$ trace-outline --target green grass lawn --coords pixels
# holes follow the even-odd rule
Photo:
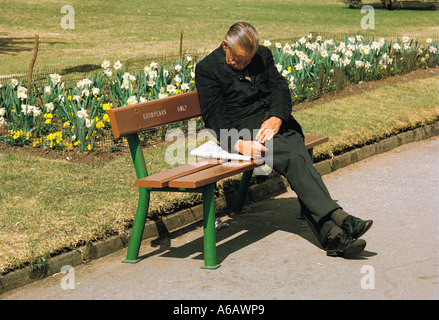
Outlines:
[[[204,53],[218,46],[229,26],[235,22],[242,20],[252,22],[258,29],[262,39],[293,39],[312,32],[330,37],[338,35],[359,33],[364,35],[390,37],[396,35],[408,35],[414,38],[438,37],[439,32],[438,21],[439,11],[400,10],[388,11],[375,9],[375,29],[362,30],[360,23],[363,16],[359,10],[348,9],[343,3],[337,0],[269,0],[253,1],[249,0],[233,1],[229,0],[183,1],[169,0],[163,1],[143,0],[121,1],[110,0],[106,1],[92,0],[88,1],[74,0],[68,2],[75,10],[75,29],[62,29],[61,20],[66,14],[61,13],[61,9],[65,2],[44,0],[10,0],[2,2],[0,14],[0,74],[26,73],[32,56],[35,34],[40,35],[40,45],[35,70],[54,72],[59,72],[68,66],[67,72],[82,70],[86,72],[98,67],[104,59],[125,61],[129,59],[139,59],[144,60],[148,57],[179,54],[180,31],[184,31],[184,49],[190,52]],[[364,4],[379,2],[363,1]]]

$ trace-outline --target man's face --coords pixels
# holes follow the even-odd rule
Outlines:
[[[229,65],[233,68],[238,70],[242,70],[246,68],[251,61],[254,55],[255,54],[250,54],[250,55],[240,48],[239,47],[232,51],[228,45],[226,40],[224,40],[222,44],[226,54],[226,61],[228,65]]]

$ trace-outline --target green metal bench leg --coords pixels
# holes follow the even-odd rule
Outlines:
[[[243,173],[239,186],[235,199],[233,208],[233,212],[237,213],[241,213],[246,197],[249,187],[251,178],[253,174],[253,170],[250,170]]]
[[[146,220],[149,204],[149,191],[145,188],[140,187],[139,190],[139,197],[137,209],[131,235],[128,249],[126,259],[122,260],[122,262],[127,263],[135,263],[140,260],[138,256],[143,235],[144,228]]]
[[[214,196],[215,184],[213,183],[204,188],[203,193],[203,208],[204,230],[204,264],[203,269],[216,269],[221,266],[216,262],[216,246],[215,223],[215,209]]]

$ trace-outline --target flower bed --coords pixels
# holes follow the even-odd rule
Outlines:
[[[47,85],[42,84],[44,79],[38,79],[30,90],[14,79],[4,84],[0,83],[0,126],[6,127],[8,134],[0,138],[3,142],[17,146],[31,144],[36,147],[43,147],[62,150],[94,151],[98,141],[106,138],[112,140],[111,148],[117,148],[120,141],[115,141],[112,137],[107,110],[112,108],[196,90],[195,77],[195,62],[190,56],[166,66],[153,62],[140,71],[129,70],[118,61],[112,64],[108,60],[102,63],[102,72],[77,82],[65,81],[57,74],[47,75]],[[334,39],[324,40],[311,34],[295,41],[284,44],[264,41],[264,45],[271,47],[276,66],[288,82],[292,98],[294,103],[315,99],[323,93],[341,88],[344,82],[357,83],[361,81],[371,81],[408,72],[420,68],[439,66],[438,44],[431,39],[421,44],[405,36],[393,43],[382,38],[377,40],[367,40],[358,34],[337,43]],[[146,139],[163,136],[165,130],[158,130],[147,133]],[[200,120],[197,127],[204,126]]]

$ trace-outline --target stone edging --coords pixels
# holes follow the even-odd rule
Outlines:
[[[47,260],[43,268],[33,269],[29,266],[22,268],[0,276],[0,295],[12,290],[23,286],[60,272],[61,268],[66,265],[74,267],[105,256],[128,247],[130,232],[127,233],[111,237],[101,241],[93,242],[74,250],[56,256]],[[370,145],[344,153],[333,158],[319,162],[314,164],[318,172],[322,175],[328,174],[339,169],[377,154],[383,153],[405,144],[430,138],[439,135],[439,121],[431,124],[398,134]],[[152,239],[169,232],[174,232],[180,229],[201,221],[203,216],[202,205],[196,206],[182,210],[160,220],[146,223],[142,239]],[[284,177],[276,176],[250,188],[247,198],[248,201],[259,201],[265,198],[280,194],[286,191],[289,186]],[[221,196],[215,200],[215,208],[218,213],[227,209],[229,200],[227,197]],[[267,189],[272,191],[267,193]]]

